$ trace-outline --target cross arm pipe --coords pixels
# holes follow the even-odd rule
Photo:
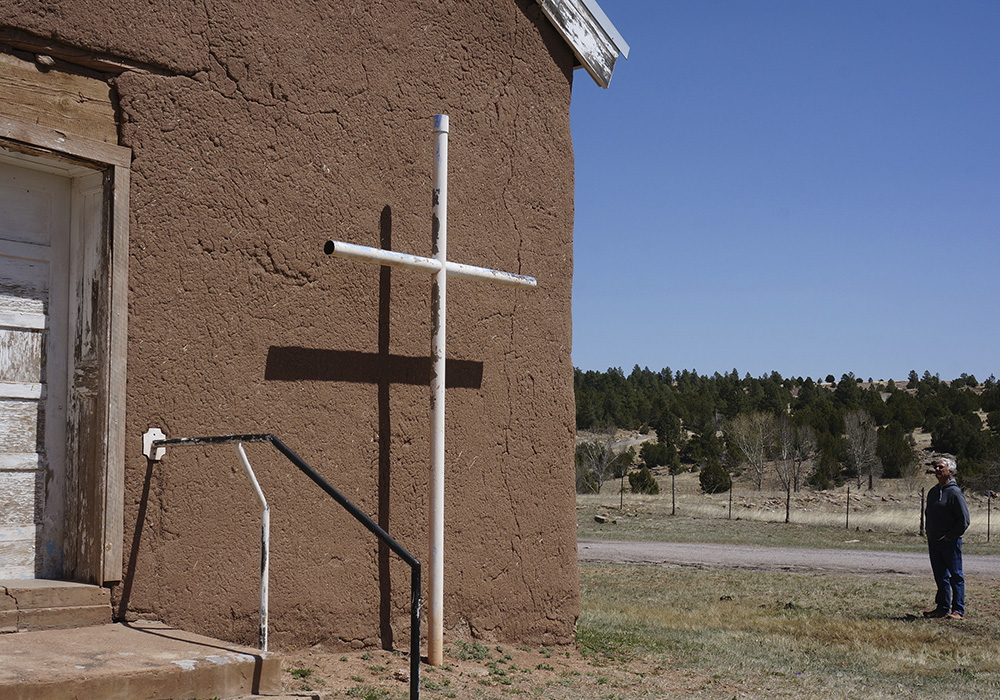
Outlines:
[[[421,270],[432,274],[440,271],[442,266],[441,261],[437,259],[418,256],[337,241],[328,240],[323,248],[326,255],[380,264],[387,266]],[[533,288],[538,285],[534,277],[447,261],[444,265],[446,274],[450,277],[488,281],[497,284],[526,288]]]

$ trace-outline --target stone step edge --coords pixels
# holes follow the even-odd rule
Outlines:
[[[110,623],[112,617],[110,604],[67,606],[40,608],[24,608],[9,610],[0,610],[0,634],[91,626]]]
[[[37,579],[0,581],[0,611],[16,609],[25,609],[67,607],[110,604],[110,590],[99,586],[62,581],[53,581]]]

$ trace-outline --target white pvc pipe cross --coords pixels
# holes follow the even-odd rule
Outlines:
[[[530,288],[536,286],[536,279],[527,276],[457,263],[447,260],[447,169],[449,121],[447,115],[434,115],[435,142],[434,181],[432,222],[432,259],[329,240],[325,246],[325,253],[356,260],[425,271],[433,275],[432,291],[431,388],[431,454],[428,605],[427,610],[427,656],[430,664],[440,666],[443,660],[444,492],[446,351],[446,294],[448,277],[488,281],[499,284]]]

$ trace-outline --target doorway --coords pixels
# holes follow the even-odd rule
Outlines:
[[[0,160],[0,495],[0,578],[53,578],[62,573],[62,503],[65,478],[65,428],[68,274],[71,180],[59,175],[12,164],[10,159]]]
[[[53,578],[99,585],[121,580],[123,540],[129,200],[131,149],[119,146],[114,94],[107,78],[68,64],[44,71],[22,55],[0,52],[0,81],[4,95],[0,103],[0,297],[0,577]]]
[[[67,446],[68,422],[73,413],[70,340],[74,317],[71,311],[73,273],[85,242],[100,237],[103,226],[103,172],[0,149],[0,579],[62,578],[65,572],[64,559],[68,473]]]
[[[121,223],[127,212],[128,169],[74,157],[4,140],[0,133],[0,579],[61,579],[100,584],[121,579],[122,522],[125,308],[127,226]]]

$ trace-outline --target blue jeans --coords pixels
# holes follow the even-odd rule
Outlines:
[[[962,541],[960,537],[958,540],[929,542],[929,553],[932,570],[937,585],[936,606],[939,611],[947,612],[952,611],[964,615],[965,609],[965,586],[962,563]]]

